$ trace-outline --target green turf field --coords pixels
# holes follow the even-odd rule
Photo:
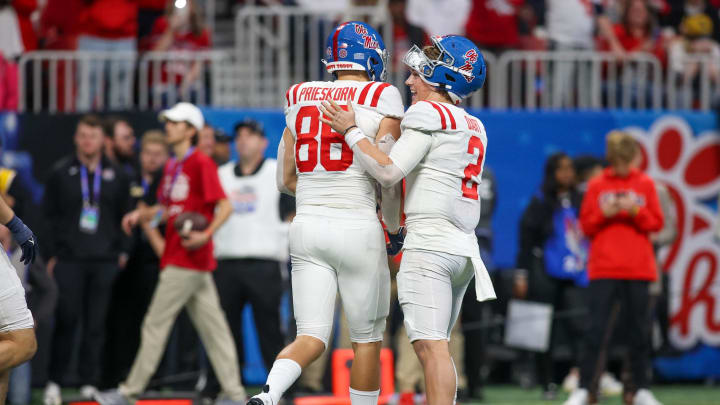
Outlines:
[[[664,385],[654,387],[653,390],[658,399],[665,405],[720,405],[720,387],[712,387],[701,385]],[[485,388],[485,400],[481,402],[458,402],[459,405],[538,405],[561,404],[566,399],[566,395],[560,395],[557,401],[544,401],[540,399],[541,394],[539,389],[523,390],[517,386],[505,385],[496,385]],[[620,397],[602,399],[601,404],[606,405],[622,405]],[[42,405],[42,390],[36,389],[33,393],[33,404]],[[67,397],[75,395],[76,390],[63,390],[63,395]],[[258,388],[248,387],[248,393],[256,392]]]

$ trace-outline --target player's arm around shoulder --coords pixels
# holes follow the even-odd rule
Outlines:
[[[398,89],[394,86],[390,85],[382,92],[378,105],[378,110],[384,117],[381,121],[375,138],[375,142],[379,149],[385,154],[389,154],[394,144],[401,136],[400,123],[404,113],[404,108],[401,95]]]

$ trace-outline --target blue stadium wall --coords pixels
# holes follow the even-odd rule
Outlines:
[[[501,269],[513,268],[517,249],[518,219],[529,200],[539,187],[546,158],[552,153],[563,151],[572,156],[591,154],[601,157],[604,153],[604,137],[610,130],[627,129],[643,144],[649,173],[673,188],[681,206],[682,226],[679,240],[673,248],[663,254],[663,265],[670,270],[672,295],[671,312],[674,316],[671,336],[677,347],[685,352],[685,356],[657,360],[655,366],[660,375],[667,378],[700,378],[713,375],[720,376],[720,264],[720,245],[711,237],[717,218],[717,197],[720,190],[720,144],[715,114],[705,113],[627,112],[623,111],[579,112],[527,112],[480,110],[471,112],[483,121],[489,136],[486,165],[494,170],[498,185],[498,202],[493,224],[495,239],[494,264]],[[71,151],[72,127],[58,135],[65,140],[56,147],[49,146],[57,131],[55,125],[51,134],[37,129],[38,117],[7,114],[1,117],[0,135],[6,152],[1,161],[19,168],[22,180],[30,184],[38,197],[42,191],[37,180],[43,177],[40,169],[30,165],[48,167],[51,160]],[[269,139],[268,157],[275,157],[277,144],[285,126],[282,110],[204,108],[207,121],[231,134],[235,123],[247,118],[258,120],[263,124]],[[264,382],[265,371],[257,347],[257,337],[252,333],[246,333],[246,367],[243,378],[251,384]],[[150,126],[159,126],[149,114],[142,114],[142,120]],[[53,115],[43,119],[54,120]]]

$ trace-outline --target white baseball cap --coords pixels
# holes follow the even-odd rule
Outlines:
[[[188,122],[194,126],[198,131],[202,130],[204,123],[204,118],[200,109],[191,103],[185,102],[179,102],[171,108],[163,111],[159,114],[160,121]]]

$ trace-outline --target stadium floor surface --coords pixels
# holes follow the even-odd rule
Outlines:
[[[660,385],[653,387],[653,391],[659,400],[665,405],[720,405],[720,386],[694,385]],[[561,404],[566,398],[566,394],[561,394],[556,401],[544,401],[540,399],[540,393],[539,389],[525,390],[517,386],[505,385],[495,385],[485,388],[485,400],[481,402],[463,401],[457,404],[462,405],[538,405]],[[42,390],[36,388],[33,392],[32,405],[42,405]],[[622,405],[620,397],[604,398],[599,404],[606,405]],[[63,395],[67,397],[76,395],[76,390],[63,390]],[[248,393],[256,392],[258,388],[248,386]]]

